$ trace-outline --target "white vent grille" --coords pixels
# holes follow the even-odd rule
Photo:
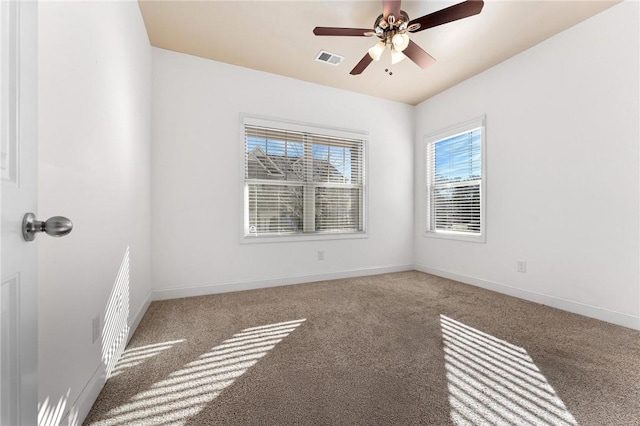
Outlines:
[[[316,61],[330,64],[336,66],[340,64],[344,58],[344,57],[328,52],[321,50],[315,59]]]

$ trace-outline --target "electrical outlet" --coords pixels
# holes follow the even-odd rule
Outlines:
[[[317,253],[317,260],[324,260],[325,258],[325,252],[321,250],[320,249]]]
[[[96,342],[100,336],[100,318],[101,317],[97,316],[92,319],[92,343]]]
[[[521,273],[526,273],[527,271],[527,262],[525,261],[517,261],[517,271]]]

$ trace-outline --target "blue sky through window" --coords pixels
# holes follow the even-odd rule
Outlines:
[[[478,128],[468,132],[435,142],[435,176],[437,182],[455,182],[481,179],[481,129]]]
[[[258,147],[264,152],[269,155],[287,156],[288,157],[298,158],[303,156],[303,144],[300,142],[294,142],[270,139],[254,137],[249,137],[247,140],[247,152],[251,152]]]
[[[351,149],[346,147],[339,147],[327,145],[313,144],[312,151],[314,160],[319,160],[328,161],[348,182],[351,178],[351,166],[352,158]],[[259,148],[268,155],[286,156],[292,158],[298,158],[303,157],[304,153],[303,143],[255,137],[247,137],[247,152],[252,152],[255,148]]]
[[[343,147],[338,147],[326,145],[314,144],[312,149],[314,160],[319,160],[328,161],[347,181],[351,179],[351,149]]]

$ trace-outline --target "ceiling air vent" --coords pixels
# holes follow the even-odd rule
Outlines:
[[[315,59],[316,61],[330,64],[336,66],[340,64],[344,58],[344,57],[334,54],[321,50]]]

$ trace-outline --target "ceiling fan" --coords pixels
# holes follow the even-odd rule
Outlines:
[[[317,36],[377,36],[380,40],[376,45],[370,48],[368,52],[351,71],[351,75],[360,75],[373,60],[379,60],[388,45],[390,47],[392,64],[396,64],[406,57],[410,59],[420,67],[425,68],[433,63],[435,59],[410,39],[408,33],[413,33],[475,15],[480,13],[485,3],[481,0],[468,0],[416,19],[411,20],[406,12],[400,9],[402,0],[383,0],[383,14],[379,15],[374,24],[373,30],[369,29],[324,27],[315,27],[313,33]]]

